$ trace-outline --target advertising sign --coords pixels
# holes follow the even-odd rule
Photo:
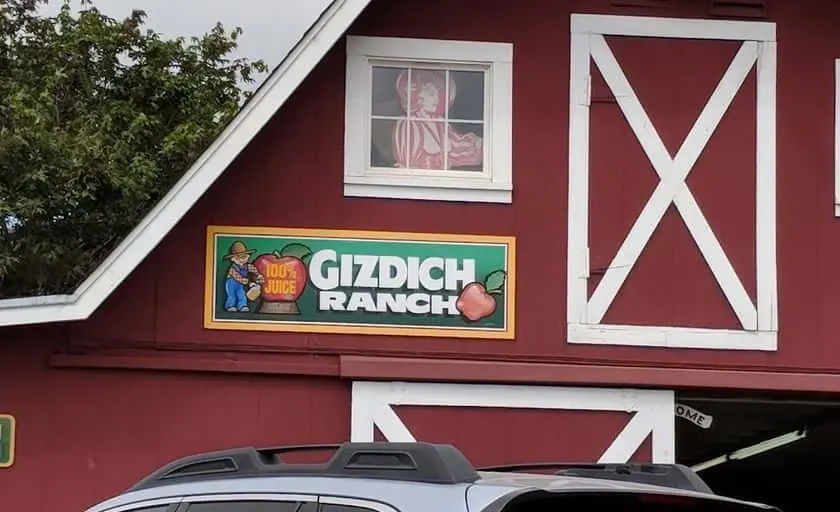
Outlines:
[[[503,339],[514,339],[515,241],[513,237],[354,231],[210,226],[208,230],[206,262],[205,327],[215,329],[368,334]]]
[[[14,417],[10,415],[0,415],[0,468],[7,468],[12,466],[14,462],[15,448],[15,430],[16,426]]]

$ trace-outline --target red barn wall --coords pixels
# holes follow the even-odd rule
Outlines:
[[[840,272],[840,221],[832,216],[833,61],[840,52],[840,4],[826,0],[768,1],[768,17],[778,25],[778,200],[779,350],[775,353],[711,351],[624,347],[571,346],[565,343],[566,225],[568,138],[569,33],[571,13],[607,13],[686,17],[708,17],[708,1],[673,0],[660,9],[620,8],[605,0],[511,2],[500,0],[393,2],[375,0],[349,32],[353,34],[514,42],[514,198],[512,206],[351,198],[343,197],[342,168],[345,48],[339,43],[235,163],[148,258],[89,320],[66,328],[71,343],[226,351],[266,350],[337,354],[423,355],[551,362],[598,362],[709,367],[821,370],[840,369],[840,347],[834,334],[840,330]],[[204,330],[202,323],[205,229],[210,224],[515,235],[517,239],[517,334],[515,342]],[[636,321],[692,325],[704,322],[728,326],[732,315],[675,211],[670,210],[609,315],[621,314]],[[754,167],[750,149],[755,137],[751,76],[688,182],[748,289],[754,293],[754,243]],[[701,47],[692,42],[661,45],[631,40],[615,43],[614,50],[671,150],[678,146],[735,50],[731,45],[714,43]],[[605,234],[593,239],[593,265],[606,264],[656,182],[627,126],[607,118],[619,112],[614,105],[593,109],[593,121],[601,116],[607,121],[592,136],[602,141],[593,155],[593,229],[601,225]],[[622,172],[608,177],[603,171],[620,167]],[[666,67],[649,67],[654,59]]]
[[[4,500],[3,509],[39,512],[77,512],[133,485],[138,479],[172,459],[198,452],[238,446],[269,446],[347,440],[350,420],[349,385],[336,379],[266,377],[213,374],[99,370],[50,370],[46,364],[60,334],[55,328],[32,329],[27,338],[0,344],[0,360],[6,362],[0,375],[0,412],[13,412],[17,425],[15,465],[0,471],[0,493]]]
[[[3,509],[37,512],[77,512],[123,491],[156,468],[176,458],[200,452],[244,446],[260,447],[314,443],[340,443],[350,438],[350,383],[335,378],[234,375],[215,373],[71,369],[50,368],[48,362],[63,336],[62,329],[51,326],[26,330],[26,335],[0,344],[0,361],[5,362],[0,377],[0,413],[14,413],[17,427],[14,466],[0,470],[0,494],[3,498]],[[499,464],[538,460],[563,460],[587,462],[597,459],[629,420],[629,413],[488,409],[396,407],[397,414],[421,440],[456,443],[475,464]],[[650,441],[640,446],[633,460],[650,461]],[[529,436],[510,436],[511,430],[527,427]]]

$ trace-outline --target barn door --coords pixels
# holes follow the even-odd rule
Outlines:
[[[570,343],[748,350],[777,350],[775,189],[776,59],[775,27],[773,23],[572,14],[571,27],[569,196],[568,221],[568,339]],[[653,319],[655,311],[637,318],[609,318],[633,279],[642,282],[624,310],[679,308],[679,312]],[[682,129],[674,116],[694,99],[681,97],[677,93],[709,78],[713,78]],[[701,273],[716,297],[699,290],[681,290],[691,298],[678,303],[676,284]],[[593,241],[605,237],[591,221],[594,216],[606,219],[603,230],[621,230],[610,250],[593,248]],[[655,265],[634,273],[652,244],[662,253]],[[706,319],[702,313],[714,309],[717,300],[733,325]],[[591,203],[604,187],[617,189],[597,206]],[[647,179],[652,182],[636,204],[627,190],[644,188]],[[600,130],[596,125],[610,116],[622,125]],[[719,70],[713,60],[727,51],[725,43],[732,48]],[[624,71],[622,60],[637,64],[634,77]],[[677,247],[678,230],[685,231],[686,251]],[[599,181],[593,178],[595,160],[603,166]],[[732,192],[737,183],[750,185],[737,195]],[[740,273],[732,261],[734,252],[741,258]],[[643,99],[632,81],[646,86]],[[706,76],[685,77],[705,67]],[[717,211],[712,223],[704,211]],[[690,44],[711,45],[696,51]],[[630,143],[621,142],[624,131]],[[651,104],[659,117],[651,115]]]
[[[672,391],[442,383],[354,382],[352,390],[351,441],[374,441],[379,433],[384,440],[398,442],[428,441],[454,443],[476,464],[485,465],[542,461],[607,462],[650,461],[664,463],[674,463],[674,395]]]

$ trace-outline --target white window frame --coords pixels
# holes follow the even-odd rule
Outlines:
[[[739,21],[573,14],[571,20],[570,119],[567,290],[568,343],[678,348],[776,351],[777,345],[776,176],[776,32],[774,23]],[[615,325],[602,323],[603,319],[670,204],[674,204],[741,324],[741,329],[694,328],[648,325]],[[686,182],[686,178],[753,67],[756,71],[756,262],[757,304],[749,297],[729,258],[703,214]],[[591,91],[590,60],[595,62],[616,100],[621,111],[660,178],[659,183],[622,244],[590,299],[587,292],[590,275],[589,248],[589,134]],[[604,37],[625,36],[739,41],[742,45],[674,158],[668,153],[656,129],[656,119],[649,118]]]
[[[378,37],[347,36],[347,71],[345,109],[344,196],[408,199],[501,203],[512,203],[512,69],[513,45],[509,43]],[[404,62],[408,65],[420,64],[461,67],[479,66],[486,69],[484,130],[485,172],[477,173],[462,171],[429,171],[421,173],[396,169],[392,170],[370,169],[370,121],[372,84],[371,65],[377,61]]]
[[[351,405],[351,442],[374,442],[374,428],[378,429],[388,442],[414,442],[418,440],[395,411],[393,406],[468,407],[550,410],[561,411],[606,411],[631,413],[632,417],[605,449],[599,459],[598,463],[627,463],[647,439],[651,438],[651,459],[653,463],[673,464],[675,460],[675,393],[671,390],[603,388],[456,383],[355,381],[352,386]]]

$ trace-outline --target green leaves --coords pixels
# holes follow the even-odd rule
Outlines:
[[[240,30],[213,26],[207,34],[193,39],[167,39],[145,27],[145,12],[135,11],[124,21],[110,18],[85,1],[77,12],[67,1],[55,16],[42,16],[38,11],[42,0],[5,0],[0,3],[0,227],[0,298],[71,292],[171,187],[237,112],[246,95],[240,86],[266,70],[264,63],[231,58]]]
[[[506,272],[503,270],[496,270],[487,275],[484,282],[485,289],[491,294],[498,294],[502,293],[506,280]]]
[[[289,256],[297,258],[303,260],[309,256],[310,256],[312,252],[310,248],[302,244],[298,243],[290,243],[284,247],[279,251],[275,251],[275,255],[279,257]]]

